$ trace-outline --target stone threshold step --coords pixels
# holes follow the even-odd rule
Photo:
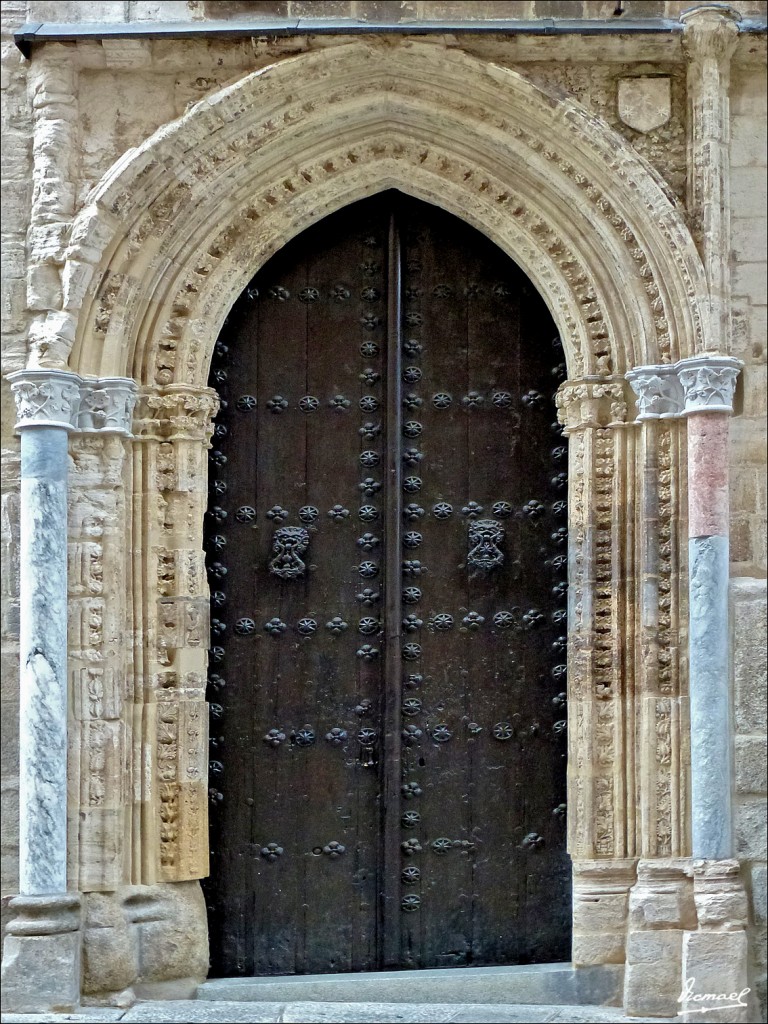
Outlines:
[[[208,980],[197,988],[197,999],[207,1001],[270,1002],[321,1001],[325,1002],[374,1003],[485,1004],[588,1005],[621,1006],[623,990],[623,965],[605,965],[575,968],[569,962],[525,966],[460,968],[317,975],[222,979]]]
[[[675,1024],[667,1018],[626,1018],[618,1008],[595,1006],[575,1006],[460,1004],[404,1004],[317,1002],[268,1003],[176,1000],[139,1002],[130,1009],[85,1008],[73,1013],[18,1014],[6,1012],[0,1016],[2,1024],[144,1024]]]

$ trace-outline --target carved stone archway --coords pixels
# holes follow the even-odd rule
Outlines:
[[[207,874],[207,760],[205,686],[209,606],[201,541],[206,492],[206,453],[217,396],[205,386],[213,346],[228,310],[256,270],[289,239],[326,214],[359,198],[392,186],[443,208],[483,231],[524,269],[546,300],[561,333],[570,375],[557,400],[570,443],[569,766],[569,849],[576,865],[574,961],[624,963],[627,900],[638,858],[680,858],[689,853],[687,688],[685,658],[684,457],[679,419],[631,421],[625,372],[639,365],[666,364],[716,348],[703,267],[688,230],[654,171],[618,134],[570,98],[548,92],[512,71],[433,42],[350,42],[280,61],[214,94],[121,159],[98,185],[74,223],[65,271],[62,308],[34,324],[31,367],[71,371],[85,378],[129,377],[140,387],[131,439],[79,433],[70,445],[70,762],[72,766],[69,854],[70,885],[83,892],[118,891],[123,885],[192,880]]]

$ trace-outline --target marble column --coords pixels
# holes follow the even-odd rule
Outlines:
[[[731,791],[732,787],[729,670],[728,586],[729,574],[728,427],[736,379],[742,363],[727,356],[706,355],[683,360],[675,365],[684,394],[688,439],[689,560],[691,756],[692,774],[692,851],[694,858],[716,860],[732,857]]]
[[[2,1009],[18,1012],[44,1012],[75,1008],[80,1001],[80,893],[67,891],[67,509],[68,437],[73,430],[127,432],[136,385],[123,379],[86,380],[71,372],[39,369],[19,371],[8,376],[16,403],[21,444],[20,534],[20,838],[19,893],[10,904],[16,915],[9,924],[2,965]]]
[[[75,374],[40,370],[15,373],[10,376],[19,416],[17,428],[21,436],[20,560],[20,895],[40,895],[66,892],[67,708],[67,487],[68,433],[75,428],[80,396],[79,379]]]
[[[10,902],[16,915],[9,925],[3,960],[2,1008],[29,1012],[77,1006],[79,999],[79,896],[67,893],[67,494],[68,434],[75,427],[80,403],[80,377],[63,371],[29,370],[8,375],[17,405],[21,450],[20,532],[20,752],[19,895]]]

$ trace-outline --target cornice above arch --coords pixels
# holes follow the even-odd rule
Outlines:
[[[621,373],[635,365],[671,361],[712,347],[704,273],[686,226],[656,174],[618,134],[571,99],[546,92],[517,73],[430,41],[350,42],[288,59],[247,76],[199,103],[118,161],[94,190],[73,228],[64,277],[65,307],[33,341],[33,365],[67,365],[83,373],[130,375],[147,384],[204,383],[211,349],[226,312],[246,282],[275,250],[305,227],[350,201],[392,186],[444,207],[484,232],[522,266],[545,297],[562,333],[571,375]]]

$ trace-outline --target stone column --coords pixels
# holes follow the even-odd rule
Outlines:
[[[735,384],[741,363],[734,358],[708,355],[681,361],[675,366],[685,395],[688,441],[690,653],[691,753],[692,777],[692,856],[716,861],[732,856],[731,790],[732,786],[729,682],[728,588],[729,570],[728,425]]]
[[[626,1012],[674,1015],[681,1001],[689,1012],[702,1009],[698,998],[741,992],[746,984],[745,902],[736,862],[732,860],[731,794],[732,787],[729,676],[728,595],[729,560],[728,467],[728,422],[740,361],[726,356],[702,355],[667,365],[641,367],[626,374],[638,397],[639,421],[685,416],[687,420],[689,544],[689,670],[691,729],[691,803],[693,864],[685,860],[643,860],[638,866],[638,883],[631,893],[625,993]],[[747,1006],[728,1006],[720,1020],[746,1020]]]
[[[730,327],[730,289],[729,138],[729,83],[730,59],[738,38],[740,13],[724,4],[695,6],[681,15],[683,26],[683,45],[688,61],[687,89],[688,97],[688,174],[687,207],[693,234],[701,254],[708,281],[713,333],[722,349],[727,352]]]
[[[746,898],[733,852],[731,796],[733,787],[729,677],[729,639],[728,586],[729,578],[728,423],[740,362],[733,358],[708,355],[680,361],[676,367],[684,393],[688,432],[691,740],[692,791],[692,838],[697,929],[687,931],[683,939],[683,1009],[699,1012],[707,997],[720,997],[723,1009],[707,1012],[708,1021],[748,1021]]]
[[[75,427],[79,404],[79,376],[54,370],[25,370],[9,375],[17,406],[21,447],[20,552],[20,893],[10,904],[19,916],[9,924],[3,962],[2,1002],[4,1007],[24,1012],[71,1008],[79,1003],[79,895],[67,893],[67,497],[68,433]]]
[[[20,554],[20,892],[10,903],[18,916],[9,923],[2,967],[2,1008],[18,1012],[44,1012],[76,1008],[80,1000],[81,894],[67,891],[68,605],[67,593],[68,439],[70,432],[128,432],[135,385],[126,379],[88,380],[62,370],[21,370],[8,376],[16,400],[21,441]]]

